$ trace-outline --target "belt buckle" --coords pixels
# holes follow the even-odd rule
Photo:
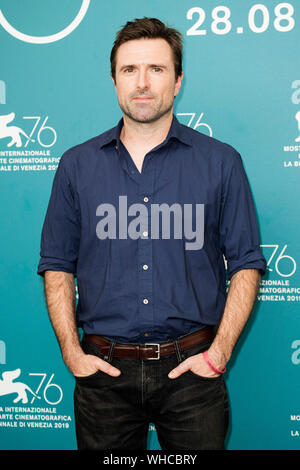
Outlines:
[[[158,350],[156,351],[157,357],[146,358],[144,359],[151,360],[159,360],[160,358],[160,344],[158,343],[145,343],[145,346],[157,346]]]

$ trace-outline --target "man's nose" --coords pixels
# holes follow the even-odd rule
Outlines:
[[[141,90],[145,90],[149,89],[149,78],[146,69],[142,69],[144,68],[140,69],[137,75],[137,88]]]

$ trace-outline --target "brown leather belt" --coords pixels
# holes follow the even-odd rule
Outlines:
[[[170,342],[137,344],[129,343],[114,343],[103,336],[84,334],[84,339],[89,342],[98,347],[100,353],[108,356],[111,346],[113,346],[113,355],[117,357],[123,357],[141,359],[147,359],[158,360],[162,356],[176,352],[176,348],[174,340]],[[193,333],[177,338],[177,343],[179,346],[180,350],[184,350],[213,338],[215,334],[215,328],[211,326],[207,326]]]

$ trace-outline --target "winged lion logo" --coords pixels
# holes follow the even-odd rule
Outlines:
[[[14,380],[18,378],[21,374],[21,370],[19,368],[12,371],[6,371],[2,373],[2,381],[0,378],[0,396],[11,394],[17,394],[17,397],[13,400],[14,404],[20,401],[24,404],[28,403],[27,391],[34,396],[39,399],[41,398],[35,394],[25,383],[19,382],[14,382]]]
[[[22,146],[21,134],[22,135],[26,137],[26,138],[32,142],[36,142],[28,136],[20,127],[14,126],[12,125],[8,126],[8,122],[9,123],[14,120],[15,116],[14,112],[11,113],[6,115],[0,115],[0,139],[4,138],[11,137],[11,141],[7,144],[7,147],[10,147],[15,144],[17,148]]]

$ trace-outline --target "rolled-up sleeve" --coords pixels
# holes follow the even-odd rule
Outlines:
[[[76,276],[76,269],[80,237],[80,217],[75,205],[74,192],[70,179],[70,175],[66,164],[67,154],[64,154],[59,163],[53,182],[51,194],[43,226],[42,231],[40,257],[37,273],[43,277],[45,270],[58,271],[62,271],[72,273]]]
[[[233,155],[232,163],[226,176],[226,180],[223,189],[220,222],[220,237],[221,249],[227,262],[227,272],[229,280],[238,271],[244,269],[251,268],[260,270],[263,276],[266,270],[266,261],[260,248],[260,243],[257,219],[253,200],[249,184],[240,155],[236,151]]]

